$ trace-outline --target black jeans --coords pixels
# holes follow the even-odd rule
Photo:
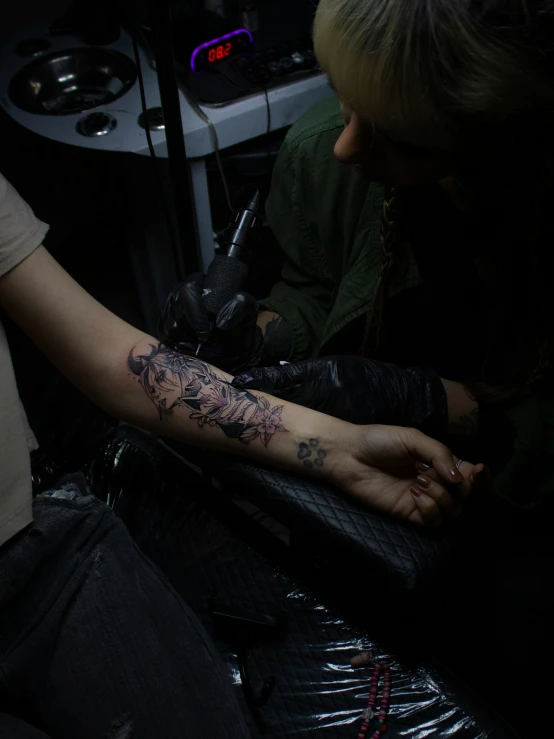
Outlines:
[[[0,738],[21,739],[248,739],[248,732],[228,678],[211,641],[198,620],[155,566],[138,550],[122,522],[98,498],[82,494],[74,484],[66,484],[62,490],[38,496],[34,504],[34,523],[0,549],[0,712]]]

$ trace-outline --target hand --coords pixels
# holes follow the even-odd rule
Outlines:
[[[224,370],[234,372],[257,365],[263,351],[263,338],[261,330],[257,325],[258,305],[253,297],[243,292],[237,293],[227,304],[222,307],[217,316],[211,316],[205,308],[202,297],[204,276],[195,272],[174,289],[168,297],[158,324],[158,337],[162,343],[179,352],[197,356],[204,361],[212,363]]]
[[[308,360],[279,367],[257,368],[236,377],[232,385],[238,388],[260,390],[286,400],[356,424],[372,424],[379,423],[417,428],[437,439],[445,434],[448,420],[446,394],[441,380],[432,370],[421,368],[401,368],[391,364],[373,361],[354,356],[336,356]]]
[[[467,462],[462,463],[460,470],[456,469],[456,459],[447,447],[414,429],[375,425],[362,428],[353,428],[350,432],[344,433],[340,441],[341,451],[331,473],[333,482],[343,490],[370,507],[425,527],[436,527],[460,515],[465,500],[487,480],[489,471],[482,465],[472,465]]]

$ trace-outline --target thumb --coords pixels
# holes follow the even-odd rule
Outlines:
[[[207,312],[203,303],[202,294],[202,276],[196,273],[189,276],[185,282],[180,285],[178,289],[181,309],[186,320],[196,335],[201,338],[207,338],[211,330],[211,322]]]
[[[443,484],[459,484],[464,482],[464,477],[456,467],[456,460],[449,448],[437,441],[414,429],[410,429],[405,442],[408,449],[415,461],[423,461],[429,465],[437,472]]]
[[[481,463],[474,466],[470,479],[473,486],[473,490],[480,493],[488,487],[492,479],[492,475],[488,467]]]
[[[270,394],[274,394],[274,388],[279,376],[280,368],[276,367],[268,367],[266,368],[253,368],[246,372],[236,376],[231,384],[236,388],[256,390]]]
[[[217,314],[216,323],[217,328],[224,331],[228,331],[232,330],[244,322],[253,323],[256,321],[258,314],[258,304],[254,297],[244,292],[239,292],[224,305]]]
[[[306,379],[305,371],[306,367],[304,362],[294,364],[254,369],[235,378],[233,386],[262,391],[293,403],[298,388],[302,388]]]

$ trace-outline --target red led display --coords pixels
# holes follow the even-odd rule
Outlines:
[[[233,47],[232,41],[225,44],[221,44],[216,46],[209,49],[208,54],[208,59],[210,63],[215,63],[224,59],[231,56]]]
[[[193,73],[199,73],[202,69],[206,69],[237,57],[248,55],[253,50],[253,42],[251,33],[245,29],[238,29],[238,30],[207,42],[197,47],[192,53],[190,63],[191,69]]]

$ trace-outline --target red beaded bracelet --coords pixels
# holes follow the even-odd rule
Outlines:
[[[382,671],[384,676],[384,682],[382,698],[378,714],[379,726],[372,732],[371,739],[377,739],[388,730],[386,722],[390,703],[391,681],[391,673],[389,664],[386,662],[380,662],[373,660],[374,667],[370,682],[369,697],[367,707],[364,711],[362,724],[358,735],[358,739],[365,739],[371,722],[377,714],[376,707],[379,680]]]

